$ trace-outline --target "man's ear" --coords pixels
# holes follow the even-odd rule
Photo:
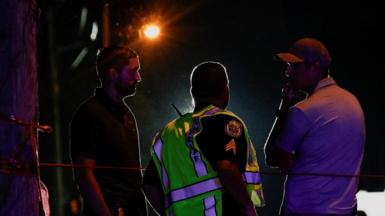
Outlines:
[[[116,69],[114,68],[110,68],[107,73],[107,79],[112,81],[116,79],[118,74],[117,73]]]

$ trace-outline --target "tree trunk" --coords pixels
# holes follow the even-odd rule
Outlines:
[[[37,119],[37,87],[36,32],[37,6],[35,0],[0,0],[0,6],[1,10],[0,17],[0,114],[7,116],[12,116],[17,119],[27,122],[35,122]],[[0,215],[15,216],[27,215],[30,216],[38,216],[39,212],[38,197],[38,179],[36,175],[28,176],[21,174],[4,174],[4,172],[0,172]],[[28,131],[28,127],[15,124],[8,121],[4,118],[0,118],[0,161],[14,160],[24,162],[34,162],[34,157],[31,144],[31,137]]]

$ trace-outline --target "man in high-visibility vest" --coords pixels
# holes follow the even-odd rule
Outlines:
[[[169,123],[161,130],[155,138],[151,150],[151,160],[146,171],[143,184],[144,191],[149,201],[156,211],[162,215],[205,216],[238,215],[257,216],[255,206],[262,207],[264,203],[262,187],[257,158],[246,127],[242,120],[234,114],[226,110],[229,99],[229,90],[227,73],[225,68],[222,64],[215,62],[203,62],[194,68],[191,75],[191,91],[195,107],[193,113],[188,113]]]

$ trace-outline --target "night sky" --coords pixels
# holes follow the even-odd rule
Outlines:
[[[143,164],[146,165],[149,160],[149,149],[153,136],[169,121],[178,116],[170,104],[174,103],[183,113],[193,110],[189,90],[189,77],[193,67],[203,61],[219,61],[227,67],[230,81],[231,97],[228,109],[232,111],[242,118],[248,127],[262,170],[267,171],[277,171],[266,167],[264,161],[263,146],[274,119],[274,114],[280,99],[280,90],[285,80],[284,73],[285,66],[272,58],[274,54],[288,49],[291,43],[302,37],[316,37],[327,46],[332,57],[331,75],[339,85],[347,89],[357,96],[365,112],[367,127],[367,139],[362,174],[385,174],[385,146],[383,141],[385,116],[383,110],[385,103],[382,95],[385,82],[385,64],[384,45],[385,9],[381,3],[366,1],[343,2],[335,1],[202,1],[169,0],[165,1],[149,1],[145,4],[140,1],[110,1],[113,38],[113,42],[128,45],[139,52],[141,60],[141,72],[143,80],[135,96],[126,100],[136,116],[140,133]],[[68,163],[68,124],[74,111],[81,101],[90,96],[97,83],[94,65],[96,49],[100,47],[100,38],[92,42],[89,37],[93,21],[99,22],[101,2],[87,1],[39,0],[41,11],[39,23],[39,89],[40,123],[56,125],[54,134],[40,136],[40,158],[42,162],[57,162]],[[54,215],[58,215],[59,201],[64,206],[66,201],[73,195],[74,187],[71,170],[62,169],[62,191],[58,188],[57,173],[51,168],[43,168],[41,177],[51,191],[51,202]],[[265,208],[260,211],[260,215],[276,215],[280,206],[284,176],[262,176],[267,204]],[[147,41],[136,35],[136,29],[148,16],[156,17],[163,22],[161,37],[155,41]],[[373,191],[383,191],[385,187],[385,179],[361,178],[361,189]],[[84,31],[79,30],[80,15],[83,7],[88,7],[88,17]],[[70,67],[83,48],[89,50],[77,68]],[[54,103],[58,103],[56,110],[58,115],[54,114]],[[53,92],[53,88],[59,89],[58,93]],[[54,71],[58,71],[55,79]]]

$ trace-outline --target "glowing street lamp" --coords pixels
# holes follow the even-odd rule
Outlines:
[[[150,39],[154,39],[158,37],[160,34],[160,30],[159,26],[158,26],[154,24],[150,24],[145,26],[143,32],[146,37]]]

